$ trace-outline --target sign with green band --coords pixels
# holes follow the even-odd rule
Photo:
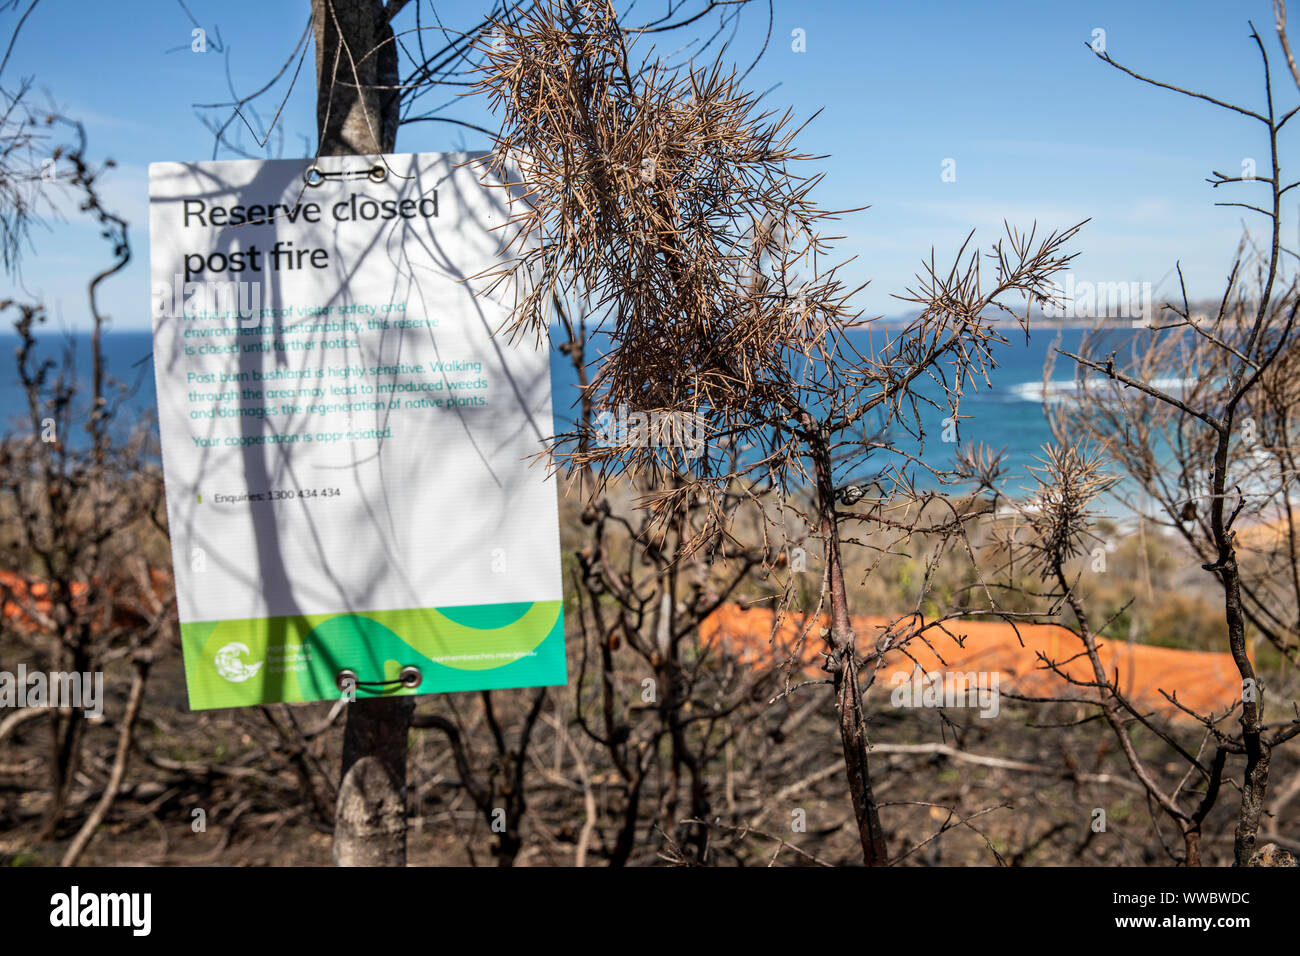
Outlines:
[[[152,165],[150,171],[154,350],[168,507],[189,698],[194,709],[327,699],[562,684],[566,680],[555,482],[536,459],[552,429],[549,368],[544,348],[495,336],[510,310],[489,281],[510,236],[510,196],[504,183],[484,183],[478,157],[468,153]]]

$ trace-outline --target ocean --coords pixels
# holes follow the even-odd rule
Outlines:
[[[1086,330],[1077,327],[1041,328],[1026,337],[1014,324],[1005,333],[1010,343],[995,347],[994,355],[998,365],[976,391],[968,388],[962,400],[959,442],[981,442],[995,449],[1006,449],[1010,479],[1005,489],[1012,494],[1032,483],[1026,470],[1052,438],[1043,410],[1043,371],[1048,352],[1058,346],[1076,352]],[[107,332],[104,337],[107,373],[129,386],[120,417],[124,428],[148,416],[157,417],[150,332]],[[19,340],[13,333],[0,334],[0,420],[6,430],[30,428],[26,421],[26,401],[18,380],[13,356]],[[566,356],[553,350],[551,356],[553,403],[556,432],[565,432],[576,411],[578,395],[576,376]],[[70,348],[79,379],[89,376],[90,336],[61,334],[47,329],[40,336],[40,355],[61,361]],[[926,436],[924,460],[940,470],[950,464],[956,445],[942,443],[944,410],[922,407],[922,425]],[[1074,387],[1073,361],[1059,356],[1047,387],[1052,398],[1069,401]],[[897,426],[889,431],[889,440],[913,453],[918,449],[915,439]],[[923,469],[916,470],[917,487],[930,488],[936,484]],[[1126,330],[1113,331],[1114,344],[1121,347],[1132,333]],[[869,463],[877,471],[887,463],[887,456],[879,452]],[[888,327],[878,326],[871,333],[874,342],[883,342]],[[935,387],[922,385],[921,392],[937,395]]]

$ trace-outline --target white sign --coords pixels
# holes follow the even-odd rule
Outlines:
[[[154,354],[171,539],[191,707],[200,708],[338,697],[341,689],[357,696],[561,684],[565,678],[556,486],[536,459],[552,429],[549,365],[545,348],[494,337],[509,311],[478,276],[499,264],[508,216],[506,189],[486,186],[472,154],[422,154],[364,158],[152,164],[150,173]]]

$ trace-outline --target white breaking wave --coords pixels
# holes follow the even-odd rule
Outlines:
[[[1010,394],[1016,399],[1022,401],[1040,403],[1045,399],[1054,402],[1076,401],[1080,390],[1080,383],[1075,379],[1068,380],[1055,380],[1045,383],[1041,380],[1020,383],[1010,387]],[[1152,380],[1149,384],[1162,391],[1176,396],[1193,383],[1195,379],[1176,377],[1163,377]],[[1088,383],[1094,389],[1105,386],[1109,379],[1098,375]],[[1098,393],[1104,396],[1107,392],[1102,390]]]

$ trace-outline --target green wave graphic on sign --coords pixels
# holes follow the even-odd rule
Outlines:
[[[277,702],[296,702],[339,698],[336,674],[345,667],[357,673],[357,698],[563,684],[566,680],[563,610],[561,601],[536,602],[231,620],[182,624],[182,637],[192,710]],[[419,667],[423,681],[416,687],[366,687],[367,682],[395,681],[404,666]]]

